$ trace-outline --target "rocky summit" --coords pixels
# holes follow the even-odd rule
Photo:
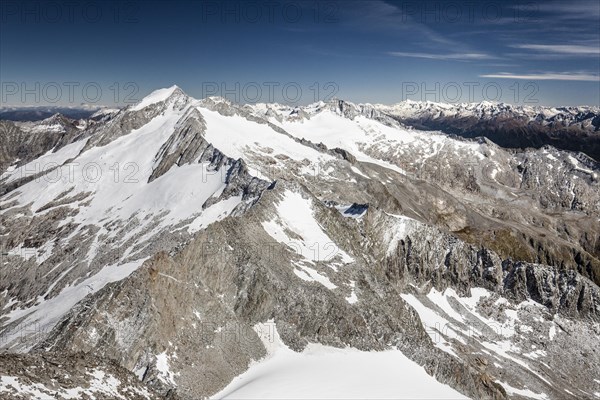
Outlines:
[[[298,108],[277,104],[237,105],[217,96],[196,100],[176,86],[155,91],[135,105],[77,120],[58,114],[36,122],[0,121],[0,399],[152,399],[353,397],[443,399],[600,399],[600,175],[597,109],[523,109],[501,104],[447,105],[407,102],[393,106],[355,104],[336,99]]]

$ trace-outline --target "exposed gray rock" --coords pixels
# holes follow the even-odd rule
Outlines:
[[[170,119],[146,162],[147,169],[139,188],[174,179],[174,172],[200,165],[209,173],[222,175],[210,185],[190,180],[184,204],[194,210],[177,219],[163,203],[171,193],[158,193],[159,209],[133,211],[120,218],[121,203],[112,205],[95,224],[78,218],[92,205],[99,188],[91,184],[78,191],[66,184],[40,204],[26,195],[37,182],[20,182],[1,193],[0,346],[10,350],[44,355],[62,352],[113,362],[136,374],[143,384],[165,398],[195,399],[214,394],[267,353],[256,324],[272,321],[287,346],[300,352],[310,343],[372,351],[398,349],[438,379],[473,399],[514,399],[510,388],[544,393],[551,398],[589,398],[597,389],[586,377],[600,375],[597,350],[600,318],[600,269],[598,165],[587,157],[550,148],[520,152],[507,151],[486,140],[472,142],[426,133],[400,147],[372,126],[379,122],[392,129],[401,127],[375,106],[358,106],[338,100],[303,108],[237,106],[218,98],[195,101],[176,88],[166,98],[140,109],[130,106],[81,130],[87,141],[80,154],[109,147],[157,118]],[[219,119],[237,115],[271,133],[271,141],[301,146],[300,156],[275,149],[273,143],[257,143],[242,150],[243,158],[230,158],[208,139],[203,109],[217,110]],[[284,130],[277,122],[310,120],[321,111],[357,122],[365,136],[352,143],[317,143]],[[329,242],[315,244],[335,251],[315,258],[301,249],[306,233],[283,220],[301,210],[280,208],[290,196],[311,212],[303,217],[320,229]],[[48,322],[39,312],[54,301],[65,308]],[[302,268],[309,268],[331,285],[301,277]],[[423,309],[437,316],[445,326],[429,327]],[[87,279],[100,276],[99,285],[83,290]],[[271,231],[276,224],[287,238]],[[561,358],[564,348],[577,349]]]
[[[115,362],[108,360],[103,360],[90,354],[79,353],[73,354],[43,352],[23,354],[6,354],[0,353],[0,375],[7,383],[0,381],[0,399],[15,400],[29,400],[43,396],[60,399],[72,398],[76,396],[82,399],[112,400],[118,397],[134,400],[153,400],[163,398],[139,381],[136,376]],[[168,398],[175,400],[177,396]]]

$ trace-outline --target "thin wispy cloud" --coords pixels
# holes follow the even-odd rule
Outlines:
[[[579,21],[585,19],[596,21],[599,16],[600,18],[600,6],[598,2],[591,0],[585,0],[581,1],[572,1],[568,2],[558,1],[542,3],[538,2],[515,6],[515,9],[539,15],[543,13],[548,14],[557,19],[566,20],[570,19]]]
[[[384,32],[404,33],[408,32],[417,37],[421,37],[432,44],[448,46],[460,46],[461,44],[448,38],[415,19],[413,15],[407,14],[403,7],[399,7],[380,0],[356,0],[348,3],[349,7],[340,7],[339,12],[340,24],[348,26],[355,30],[377,31]]]
[[[550,45],[532,44],[517,44],[509,46],[514,48],[525,49],[543,52],[556,53],[561,54],[578,55],[591,56],[600,55],[600,47],[597,45],[558,45],[554,44]]]
[[[388,52],[389,55],[397,57],[406,57],[439,60],[469,61],[479,60],[483,60],[496,59],[496,57],[483,53],[451,53],[447,54],[429,53],[405,52]]]
[[[569,56],[565,54],[557,53],[549,53],[521,52],[519,53],[502,53],[508,59],[518,59],[522,62],[533,62],[544,61],[553,62],[557,61],[562,62],[568,57],[572,60],[577,59],[583,59],[594,60],[590,57],[581,57]]]
[[[548,72],[532,74],[517,74],[502,72],[501,73],[478,75],[482,78],[506,79],[529,80],[544,80],[567,81],[593,81],[597,82],[600,80],[600,76],[589,73],[568,73],[570,72],[556,73]]]
[[[486,63],[482,64],[478,64],[481,66],[490,67],[509,68],[516,67],[520,67],[520,65],[519,64],[509,63]]]

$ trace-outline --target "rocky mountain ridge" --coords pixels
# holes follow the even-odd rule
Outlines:
[[[599,376],[600,298],[600,201],[597,163],[585,155],[547,147],[514,152],[488,141],[460,139],[439,133],[411,129],[374,106],[358,106],[338,100],[298,110],[277,105],[239,106],[218,98],[195,100],[176,87],[155,91],[138,104],[98,119],[49,153],[14,166],[0,176],[2,263],[0,274],[0,345],[5,351],[14,384],[14,365],[39,356],[90,357],[96,363],[113,363],[130,372],[153,396],[190,399],[216,395],[253,367],[278,354],[261,329],[269,325],[286,347],[307,358],[314,345],[366,352],[401,352],[412,365],[453,390],[448,396],[476,398],[596,398],[600,384],[588,377]],[[0,395],[17,393],[13,384],[1,382]],[[27,379],[43,383],[49,379],[42,372]],[[50,166],[37,171],[31,163]],[[130,381],[119,371],[120,382]]]
[[[304,107],[261,104],[252,107],[258,110],[295,119],[299,115],[309,115],[325,108],[339,110],[347,115],[358,114],[384,121],[392,119],[409,127],[422,130],[439,130],[445,133],[467,138],[486,137],[502,147],[519,149],[538,148],[548,145],[561,149],[584,153],[600,162],[600,106],[552,107],[507,104],[487,101],[457,104],[407,100],[393,105],[371,104],[356,104],[334,99],[327,102],[320,102]]]

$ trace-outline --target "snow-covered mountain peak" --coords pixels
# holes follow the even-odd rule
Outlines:
[[[46,132],[53,133],[57,134],[66,132],[68,126],[73,126],[74,121],[70,119],[59,113],[55,113],[55,114],[47,118],[40,121],[30,122],[16,122],[17,125],[22,129],[27,132],[34,133]]]
[[[139,111],[150,106],[158,103],[170,101],[171,103],[175,103],[189,100],[190,98],[183,90],[176,85],[166,88],[159,89],[154,91],[145,97],[139,102],[135,105],[131,107],[131,111]]]

